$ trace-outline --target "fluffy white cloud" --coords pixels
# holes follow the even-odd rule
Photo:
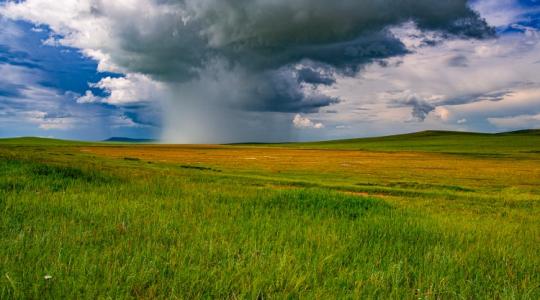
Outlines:
[[[299,114],[296,114],[293,120],[293,123],[296,128],[303,129],[309,128],[316,129],[321,129],[325,127],[322,123],[318,122],[314,122],[308,118],[307,117],[303,117]]]
[[[147,76],[140,74],[129,74],[124,77],[105,77],[98,82],[90,85],[92,87],[104,90],[109,95],[105,97],[99,97],[93,94],[93,92],[89,90],[83,95],[77,98],[77,103],[83,104],[88,103],[104,103],[119,106],[138,104],[152,101],[156,101],[163,97],[165,92],[165,86],[158,82],[152,80]]]
[[[110,96],[103,98],[101,102],[113,105],[125,105],[156,100],[162,95],[164,88],[162,84],[152,80],[147,76],[140,74],[131,74],[131,73],[126,76],[117,78],[109,77],[101,79],[98,83],[92,84],[92,87],[101,89],[107,92]]]
[[[88,90],[87,90],[84,95],[81,96],[76,99],[76,102],[81,104],[92,103],[98,103],[103,101],[103,98],[99,97],[94,95],[92,91]]]

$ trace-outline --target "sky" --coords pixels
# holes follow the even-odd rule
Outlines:
[[[0,137],[34,136],[82,140],[101,140],[113,137],[159,139],[165,142],[187,143],[267,142],[335,139],[385,135],[428,130],[447,130],[497,132],[540,127],[540,0],[333,0],[55,0],[12,1],[0,0]]]

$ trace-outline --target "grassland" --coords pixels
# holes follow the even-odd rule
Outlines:
[[[394,137],[301,144],[216,146],[212,145],[134,145],[115,143],[85,143],[27,138],[0,141],[0,298],[181,298],[297,298],[492,299],[540,299],[540,135],[534,131],[498,135],[428,132]]]

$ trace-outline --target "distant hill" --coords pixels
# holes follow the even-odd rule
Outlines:
[[[112,137],[103,141],[106,142],[114,142],[133,143],[150,143],[155,142],[158,140],[150,139],[138,139],[123,137]]]
[[[508,132],[498,133],[498,135],[540,135],[540,129],[527,129],[525,130],[521,130]]]
[[[69,146],[70,145],[74,146],[79,145],[96,145],[104,143],[102,142],[142,143],[147,143],[156,142],[155,140],[145,139],[133,139],[121,137],[113,137],[101,142],[78,141],[72,140],[65,140],[48,138],[34,137],[20,137],[16,138],[0,138],[0,144],[25,145],[49,145],[53,146],[55,145],[60,146],[65,145]]]
[[[501,154],[513,152],[532,153],[540,153],[540,130],[534,129],[492,134],[488,133],[460,132],[450,131],[425,131],[413,133],[379,137],[324,141],[318,142],[287,143],[281,144],[270,144],[265,146],[272,146],[293,148],[314,149],[341,149],[358,150],[381,151],[419,151],[434,152],[457,153],[466,153]]]
[[[27,145],[31,146],[40,145],[60,146],[79,145],[83,144],[86,145],[91,144],[91,142],[76,141],[70,140],[65,140],[48,138],[34,137],[19,137],[17,138],[6,138],[0,139],[0,144],[15,145],[20,145],[24,146]]]
[[[489,155],[499,156],[509,153],[540,154],[540,129],[531,129],[491,134],[487,133],[461,132],[449,131],[425,131],[407,134],[378,137],[312,142],[267,144],[261,143],[253,143],[235,144],[230,146],[279,147],[299,149],[328,149],[351,150],[382,151],[418,151],[478,155],[484,156]],[[88,142],[70,141],[30,137],[18,138],[0,139],[0,144],[9,145],[54,145],[58,146],[97,145],[103,145],[109,143],[124,143],[128,144],[147,143],[153,143],[157,140],[145,139],[135,139],[123,137],[113,137],[101,142]]]

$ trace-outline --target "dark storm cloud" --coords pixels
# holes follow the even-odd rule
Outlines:
[[[248,82],[249,89],[246,94],[247,99],[240,104],[248,110],[259,111],[286,112],[302,112],[306,113],[319,111],[319,108],[338,103],[339,99],[327,96],[317,91],[313,85],[324,84],[322,85],[332,84],[334,79],[322,74],[315,75],[316,71],[310,70],[308,75],[302,74],[302,70],[306,72],[304,67],[297,75],[296,71],[287,69],[266,72],[254,78],[252,82]],[[310,84],[312,87],[301,87],[302,83]]]
[[[299,83],[303,83],[319,85],[331,85],[336,82],[335,77],[331,74],[326,73],[307,67],[305,67],[298,70],[297,77]]]
[[[334,82],[331,72],[354,76],[361,66],[376,59],[382,59],[407,53],[404,44],[387,31],[388,27],[412,20],[422,29],[439,31],[447,35],[475,38],[492,37],[493,31],[467,4],[467,0],[382,0],[378,1],[340,0],[211,0],[189,1],[155,0],[154,6],[167,6],[168,12],[155,17],[134,18],[126,12],[113,9],[106,2],[96,1],[92,7],[91,15],[112,20],[111,34],[120,47],[107,49],[114,63],[131,72],[140,72],[166,82],[185,82],[195,79],[217,59],[231,66],[229,71],[240,69],[254,75],[246,84],[252,84],[253,94],[249,96],[255,103],[246,103],[247,109],[266,109],[274,111],[310,111],[334,103],[339,100],[319,95],[311,96],[301,89],[303,84],[328,85]],[[308,68],[297,71],[298,82],[294,83],[275,75],[275,71],[285,68],[294,69],[295,65],[303,61],[308,61],[326,66],[328,71],[324,74]],[[275,84],[284,89],[270,88],[268,84]]]
[[[255,70],[278,68],[287,64],[295,63],[302,59],[308,59],[329,64],[338,68],[347,68],[374,58],[382,58],[394,55],[403,51],[401,43],[382,29],[413,19],[422,29],[437,30],[452,34],[470,37],[488,37],[494,32],[467,5],[465,0],[444,1],[426,0],[392,0],[370,1],[346,0],[331,1],[323,0],[205,0],[199,1],[155,1],[162,5],[170,5],[172,11],[155,19],[143,20],[136,18],[132,20],[120,19],[111,30],[121,46],[120,51],[113,53],[115,62],[132,70],[156,75],[164,78],[179,79],[197,76],[195,70],[203,68],[209,59],[220,57]],[[122,13],[109,10],[104,2],[96,2],[94,9],[102,17],[112,17]],[[178,19],[179,12],[187,16],[185,23]]]

